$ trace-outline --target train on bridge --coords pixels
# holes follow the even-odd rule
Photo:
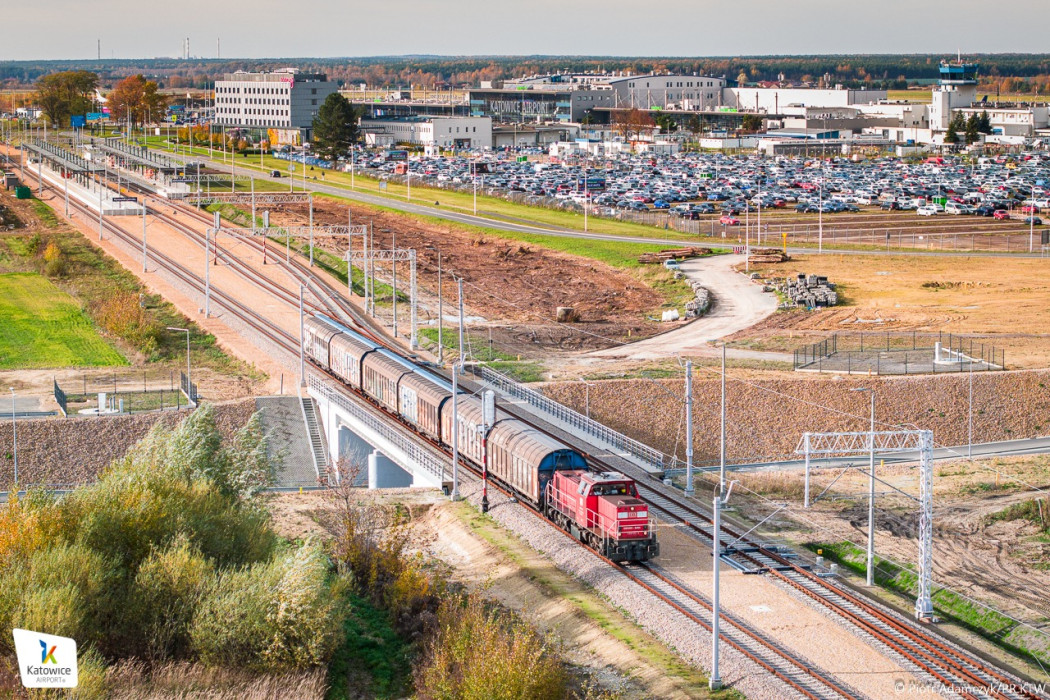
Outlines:
[[[514,495],[603,556],[617,562],[646,561],[659,555],[654,521],[633,480],[617,472],[590,472],[584,455],[534,427],[497,408],[494,424],[484,429],[482,398],[462,391],[457,398],[458,446],[461,457],[480,471],[485,471]],[[442,378],[355,331],[321,314],[315,314],[304,322],[304,351],[309,360],[424,436],[450,450],[453,442],[452,386]]]

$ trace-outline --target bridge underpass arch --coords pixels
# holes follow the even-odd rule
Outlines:
[[[323,424],[332,464],[341,457],[367,459],[368,468],[364,470],[370,487],[387,488],[409,486],[427,486],[440,488],[444,485],[447,459],[424,447],[404,434],[404,430],[362,403],[346,395],[330,382],[312,374],[308,376],[308,392],[317,401],[318,415]]]

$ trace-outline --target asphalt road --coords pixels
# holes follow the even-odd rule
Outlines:
[[[408,213],[440,218],[448,221],[512,232],[607,241],[622,241],[679,247],[688,244],[688,239],[665,239],[586,232],[576,229],[548,226],[537,223],[519,222],[459,212],[428,204],[424,204],[392,197],[384,197],[328,184],[322,181],[309,179],[305,181],[307,190],[342,197],[367,204],[385,207]],[[823,252],[878,256],[897,255],[932,257],[1042,257],[1037,253],[977,252],[899,251],[836,249],[825,247]],[[265,174],[256,169],[227,164],[205,158],[188,158],[165,153],[169,157],[206,162],[216,170],[264,178]],[[439,202],[442,191],[420,188],[420,202],[429,202],[432,196]],[[797,248],[789,247],[787,251],[797,254],[815,252],[813,248]],[[293,178],[295,185],[301,187],[304,180]]]

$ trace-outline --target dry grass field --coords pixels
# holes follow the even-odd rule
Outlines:
[[[1005,349],[1009,368],[1047,367],[1050,359],[1050,260],[1001,257],[965,257],[830,255],[803,254],[787,263],[752,267],[766,277],[786,277],[801,273],[825,275],[839,287],[840,306],[830,309],[779,313],[758,325],[729,339],[740,346],[758,349],[789,350],[825,337],[829,332],[899,332],[973,334],[985,337],[984,342]]]

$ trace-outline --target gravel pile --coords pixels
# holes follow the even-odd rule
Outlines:
[[[19,481],[25,485],[73,486],[93,482],[103,468],[121,457],[157,423],[173,425],[188,413],[166,411],[113,416],[20,420],[17,424]],[[254,398],[214,406],[217,425],[224,436],[230,436],[247,422],[254,411]],[[0,488],[5,488],[14,481],[12,425],[8,419],[0,425]]]
[[[711,650],[709,634],[664,603],[639,587],[616,569],[604,563],[584,547],[569,540],[564,534],[519,504],[511,503],[503,494],[491,492],[489,516],[515,533],[525,542],[546,557],[560,569],[591,586],[611,604],[669,647],[681,657],[706,672],[710,671]],[[724,643],[721,647],[720,672],[724,685],[734,688],[749,698],[776,700],[793,696],[780,682]],[[461,492],[475,507],[480,507],[480,481],[471,477],[462,480]]]
[[[731,462],[791,457],[804,431],[857,431],[868,430],[869,394],[849,391],[857,387],[870,387],[876,390],[876,418],[881,424],[933,430],[937,445],[959,445],[967,442],[969,376],[965,374],[874,379],[844,378],[833,381],[804,379],[727,382],[727,454]],[[684,395],[683,380],[609,380],[589,383],[590,416],[610,427],[667,453],[684,457],[683,403],[673,399]],[[973,433],[975,442],[1017,439],[1047,434],[1050,423],[1050,370],[1011,372],[982,372],[973,376]],[[700,462],[718,459],[720,387],[717,378],[710,381],[694,381],[694,450]],[[580,382],[549,383],[541,389],[546,395],[583,413],[586,387]]]

